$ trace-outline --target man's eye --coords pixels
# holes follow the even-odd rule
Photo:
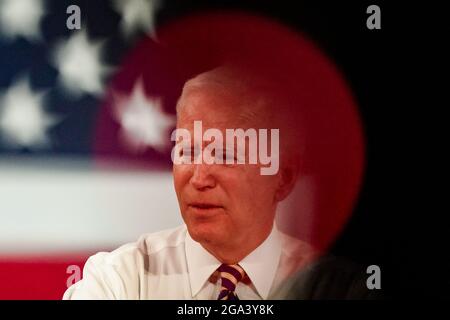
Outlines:
[[[200,150],[197,149],[193,147],[190,148],[188,147],[184,148],[181,148],[180,153],[180,157],[183,159],[188,160],[192,162],[200,155]]]
[[[193,156],[193,153],[192,148],[181,148],[180,151],[180,157],[187,160],[188,159],[192,160]]]
[[[224,159],[230,161],[235,161],[236,159],[234,153],[227,153],[224,155]]]
[[[234,163],[236,160],[236,158],[233,152],[222,151],[221,153],[220,151],[216,153],[216,159],[221,159],[223,163],[232,162]]]

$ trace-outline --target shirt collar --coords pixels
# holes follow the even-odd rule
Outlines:
[[[271,232],[264,242],[242,260],[238,263],[246,272],[256,289],[258,293],[263,299],[267,299],[277,270],[281,254],[281,243],[278,228],[274,225]],[[190,237],[189,232],[186,232],[185,248],[191,286],[191,292],[193,297],[197,295],[205,283],[216,269],[221,265],[221,262]]]
[[[214,271],[221,265],[221,262],[217,259],[205,249],[197,242],[193,240],[187,230],[186,234],[185,249],[188,268],[188,272],[190,280],[192,297],[196,296],[206,282]]]

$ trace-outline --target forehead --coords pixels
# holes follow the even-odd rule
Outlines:
[[[177,112],[177,125],[188,127],[195,121],[201,120],[206,126],[222,128],[223,127],[231,128],[244,127],[257,127],[262,125],[269,117],[269,113],[267,109],[266,102],[262,97],[245,88],[233,88],[227,87],[222,84],[212,83],[204,84],[184,86],[183,93],[178,103]]]

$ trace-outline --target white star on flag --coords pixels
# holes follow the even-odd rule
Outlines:
[[[98,41],[89,41],[85,29],[77,32],[67,40],[60,42],[56,49],[54,57],[54,62],[60,73],[60,81],[67,90],[74,95],[78,96],[83,93],[87,93],[95,95],[100,95],[103,91],[103,77],[113,69],[104,65],[101,60],[101,56],[102,42]]]
[[[123,33],[128,37],[140,30],[144,31],[146,33],[155,37],[154,22],[155,11],[156,11],[161,3],[157,0],[114,0],[114,8],[121,14],[122,18],[120,25]]]
[[[43,108],[44,92],[33,92],[29,84],[29,80],[21,79],[0,96],[0,130],[2,134],[2,140],[8,145],[14,147],[27,147],[31,149],[40,149],[50,146],[50,141],[46,133],[47,129],[58,121],[56,117],[49,115]]]
[[[161,105],[160,99],[148,99],[145,93],[142,79],[139,79],[134,86],[132,92],[128,98],[121,96],[115,96],[116,103],[115,108],[115,117],[121,126],[120,136],[131,150],[136,153],[142,153],[149,147],[153,148],[159,151],[163,151],[168,144],[167,134],[167,130],[176,123],[174,117],[163,112]]]
[[[29,40],[37,40],[41,38],[40,27],[40,22],[45,12],[44,5],[42,0],[0,0],[0,33],[6,37],[12,39],[21,36]]]

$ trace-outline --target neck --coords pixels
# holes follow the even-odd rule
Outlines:
[[[222,243],[220,244],[210,243],[206,242],[201,244],[204,248],[222,263],[231,265],[239,263],[242,260],[257,248],[267,239],[271,232],[273,227],[273,223],[260,237],[248,238],[239,241],[235,244],[226,244]]]

